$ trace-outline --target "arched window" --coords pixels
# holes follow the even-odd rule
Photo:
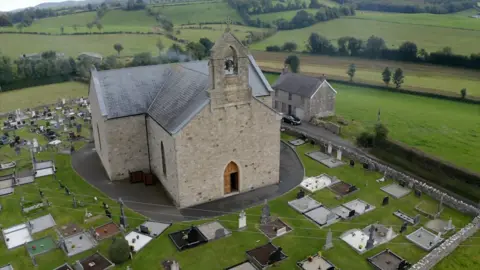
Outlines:
[[[236,51],[231,45],[225,58],[225,75],[234,75],[238,74],[238,59]]]
[[[166,175],[166,167],[165,152],[163,142],[161,142],[161,150],[162,160],[162,164],[163,174]]]

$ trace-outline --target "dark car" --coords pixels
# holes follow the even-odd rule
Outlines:
[[[283,122],[288,124],[295,125],[300,125],[301,123],[300,119],[298,117],[291,115],[287,115],[283,116]]]

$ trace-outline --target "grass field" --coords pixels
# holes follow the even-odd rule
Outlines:
[[[175,27],[175,30],[180,30],[180,34],[174,34],[179,38],[197,42],[200,38],[204,38],[204,37],[208,38],[214,42],[225,32],[226,24],[213,24],[203,26],[210,29],[189,29],[188,26],[181,26]],[[230,27],[232,32],[238,39],[242,40],[248,36],[249,32],[262,32],[268,29],[259,28],[237,25],[231,25]]]
[[[338,92],[336,99],[336,114],[341,116],[348,120],[361,123],[364,128],[372,131],[377,119],[377,112],[381,110],[381,120],[389,130],[389,137],[402,142],[457,165],[480,173],[480,161],[479,157],[480,141],[479,137],[480,129],[480,107],[475,105],[391,92],[382,91],[370,88],[350,86],[336,83],[331,84]],[[271,84],[276,79],[276,75],[267,75]]]
[[[298,49],[300,51],[305,49],[304,45],[311,33],[315,32],[324,36],[329,39],[336,45],[336,40],[341,37],[346,36],[350,36],[367,40],[370,36],[375,35],[383,38],[386,42],[388,47],[396,48],[406,41],[412,41],[416,43],[419,48],[423,48],[430,52],[438,51],[447,46],[451,47],[454,53],[470,55],[472,53],[479,53],[478,40],[480,40],[480,31],[476,31],[420,25],[395,23],[361,19],[357,19],[354,17],[342,17],[342,18],[316,24],[312,26],[300,29],[284,31],[280,31],[275,35],[251,46],[254,49],[265,50],[266,46],[277,45],[281,45],[288,41],[295,42],[300,45]]]
[[[311,73],[320,75],[324,74],[329,78],[340,80],[350,80],[346,72],[350,63],[355,63],[356,67],[355,81],[360,82],[379,85],[384,85],[381,74],[385,67],[389,67],[393,73],[394,68],[401,67],[406,77],[402,88],[448,95],[460,96],[460,90],[467,87],[467,94],[471,97],[480,98],[480,72],[472,70],[460,69],[429,65],[425,65],[383,60],[374,60],[346,57],[337,57],[304,55],[299,55],[300,59],[300,68],[301,72]],[[270,53],[257,51],[253,51],[256,61],[261,67],[282,70],[284,59],[289,55],[286,53]]]
[[[284,19],[290,21],[296,14],[299,10],[289,10],[291,11],[286,11],[269,13],[254,15],[251,16],[252,19],[256,19],[258,18],[263,21],[266,22],[272,22],[279,19]],[[315,15],[318,10],[316,9],[303,9],[306,11],[314,15]]]
[[[124,49],[120,56],[129,56],[143,52],[151,52],[156,56],[158,52],[156,45],[157,40],[161,39],[164,45],[168,47],[174,42],[160,35],[136,35],[122,34],[100,35],[64,36],[48,36],[38,35],[16,34],[0,34],[0,44],[5,44],[2,48],[2,53],[15,59],[23,54],[36,53],[51,50],[64,53],[68,56],[76,57],[80,52],[96,52],[105,56],[117,54],[112,45],[119,43],[123,45]]]
[[[6,92],[0,92],[0,112],[4,112],[13,111],[19,108],[24,109],[39,106],[45,104],[55,103],[59,99],[64,98],[68,99],[80,97],[86,97],[88,94],[88,85],[76,82],[66,82],[68,83],[53,84],[42,86],[27,88],[19,90],[14,90]]]
[[[381,22],[388,22],[402,24],[407,24],[431,26],[436,26],[446,28],[454,28],[475,30],[480,31],[480,20],[478,19],[470,18],[469,15],[475,14],[475,11],[472,10],[459,13],[447,14],[433,14],[419,13],[415,14],[395,13],[361,11],[357,11],[355,18],[370,20]]]
[[[225,22],[228,16],[232,21],[237,22],[243,21],[237,12],[226,3],[193,3],[189,5],[179,5],[160,7],[155,7],[154,10],[160,11],[164,15],[168,17],[173,23],[174,25],[187,24],[192,24],[208,22]]]

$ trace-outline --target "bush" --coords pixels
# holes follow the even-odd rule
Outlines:
[[[383,124],[379,123],[375,125],[375,140],[380,142],[386,140],[388,135],[388,130]]]
[[[121,264],[125,262],[129,259],[130,255],[130,248],[128,242],[123,238],[114,238],[112,243],[109,249],[109,256],[111,261],[115,264]]]
[[[368,132],[362,132],[356,139],[357,146],[358,145],[362,147],[369,148],[373,147],[374,141],[374,135]]]

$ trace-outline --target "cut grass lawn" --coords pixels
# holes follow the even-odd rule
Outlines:
[[[164,15],[172,21],[174,25],[213,22],[225,23],[226,18],[229,17],[234,22],[241,22],[242,20],[238,13],[225,2],[219,3],[194,3],[187,5],[167,5],[163,7],[155,7],[154,9]]]
[[[180,31],[180,33],[175,35],[176,37],[187,40],[197,42],[201,38],[208,38],[214,42],[225,32],[226,25],[222,24],[215,24],[211,25],[205,25],[203,29],[193,29],[187,28],[190,26],[181,26],[174,28]],[[243,40],[248,36],[249,32],[263,32],[268,29],[236,25],[230,26],[232,32],[238,39]]]
[[[258,43],[252,44],[251,48],[263,50],[268,46],[277,45],[281,45],[288,41],[295,42],[300,45],[298,49],[300,51],[305,49],[304,45],[311,33],[315,32],[324,36],[330,40],[336,45],[336,41],[339,37],[350,36],[366,40],[373,35],[381,37],[385,40],[389,48],[398,48],[404,41],[411,41],[416,43],[419,49],[423,48],[430,52],[438,51],[447,46],[451,47],[455,53],[468,55],[479,52],[478,44],[477,42],[480,38],[480,31],[446,28],[422,25],[406,24],[360,19],[353,17],[342,17],[342,18],[316,24],[312,26],[300,29],[284,31],[279,31],[277,34]]]
[[[370,88],[353,86],[336,83],[331,84],[338,92],[336,99],[336,114],[348,120],[360,123],[364,129],[358,129],[356,133],[366,130],[372,130],[376,122],[378,111],[381,110],[381,120],[389,130],[389,137],[402,142],[457,165],[480,173],[480,160],[478,150],[480,146],[479,134],[480,130],[480,107],[476,105],[405,94],[382,91]],[[266,75],[271,84],[276,79],[276,75]],[[349,138],[350,140],[354,140],[353,136]]]
[[[168,47],[172,45],[173,41],[160,35],[141,35],[119,34],[97,35],[65,36],[48,36],[38,35],[16,34],[0,34],[0,44],[2,44],[2,53],[15,59],[24,54],[37,53],[52,50],[64,53],[68,56],[76,58],[81,52],[94,52],[99,53],[105,56],[117,54],[113,47],[115,43],[121,43],[125,49],[121,52],[121,56],[131,56],[138,53],[145,52],[150,52],[154,55],[158,55],[158,50],[156,46],[157,39],[161,39],[164,45]]]
[[[27,88],[19,90],[15,90],[4,92],[0,92],[0,112],[14,111],[15,109],[22,108],[22,109],[36,107],[45,104],[51,104],[56,102],[60,98],[64,98],[68,99],[88,96],[88,85],[83,83],[75,82],[67,82],[65,83],[53,84],[42,86]]]
[[[301,72],[316,74],[320,77],[323,73],[329,78],[348,81],[349,77],[346,73],[348,66],[353,62],[356,66],[356,73],[353,81],[384,86],[381,74],[386,67],[389,67],[393,74],[395,68],[400,68],[404,71],[405,81],[401,88],[417,91],[431,92],[460,97],[460,91],[463,87],[467,89],[467,95],[471,97],[480,98],[480,71],[430,65],[416,64],[384,60],[375,60],[347,57],[336,57],[313,55],[306,55],[299,55]],[[286,53],[273,53],[253,51],[257,63],[263,68],[274,69],[280,71],[283,67],[284,59],[290,54]]]

